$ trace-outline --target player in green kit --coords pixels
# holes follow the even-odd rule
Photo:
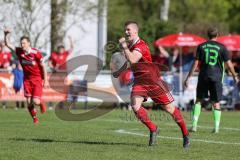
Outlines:
[[[192,127],[190,131],[195,132],[197,131],[197,125],[198,121],[201,111],[201,102],[210,92],[210,100],[212,104],[213,113],[214,121],[214,128],[213,133],[219,133],[219,128],[221,116],[221,110],[220,103],[222,96],[222,85],[224,77],[225,68],[225,64],[231,73],[233,78],[236,83],[239,81],[238,76],[235,72],[231,61],[230,61],[227,49],[224,45],[216,41],[216,37],[218,36],[218,29],[214,27],[208,29],[207,33],[209,40],[201,44],[197,47],[197,51],[196,53],[195,60],[186,79],[184,83],[185,87],[187,87],[188,81],[196,69],[200,64],[199,69],[200,69],[198,78],[197,91],[197,96],[196,101],[193,107],[193,116]]]

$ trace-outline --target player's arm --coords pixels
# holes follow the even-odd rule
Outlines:
[[[5,30],[4,31],[4,40],[5,44],[11,51],[11,53],[14,53],[15,52],[15,48],[10,42],[9,38],[11,31],[7,29]]]
[[[159,51],[162,52],[160,53],[164,55],[164,57],[169,58],[169,53],[161,46],[157,47],[159,48]]]
[[[199,60],[197,59],[195,59],[194,63],[193,63],[191,68],[184,82],[184,85],[187,89],[188,83],[188,81],[190,77],[191,77],[198,66],[199,62]]]
[[[142,55],[139,51],[135,50],[131,52],[128,48],[125,38],[124,37],[119,40],[119,41],[122,47],[127,60],[132,64],[136,63],[141,59]]]
[[[201,59],[202,55],[202,51],[200,46],[198,46],[196,51],[195,60],[191,67],[191,68],[184,82],[184,87],[187,88],[188,86],[188,82],[189,78],[193,75],[194,72],[197,68]]]
[[[52,62],[52,60],[50,58],[48,61],[48,65],[51,69],[54,68]]]
[[[229,60],[225,62],[225,64],[231,73],[233,78],[236,83],[240,82],[239,81],[238,75],[235,71],[232,63],[231,60]]]
[[[42,75],[43,74],[44,83],[44,87],[48,87],[49,85],[47,77],[47,70],[45,64],[41,61],[40,65],[42,68],[42,73],[43,71]]]

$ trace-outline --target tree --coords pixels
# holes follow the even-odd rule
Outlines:
[[[48,0],[43,0],[39,1],[35,0],[24,0],[26,1],[18,0],[0,0],[1,9],[0,11],[0,15],[2,15],[1,19],[0,17],[1,24],[3,24],[2,28],[6,27],[12,29],[14,38],[18,43],[18,38],[23,35],[27,35],[31,38],[32,46],[40,48],[48,48],[47,44],[48,45],[50,38],[48,35],[47,37],[50,25],[49,20],[46,16],[46,15],[50,14],[50,9],[48,6]]]
[[[170,0],[164,0],[164,2],[161,8],[160,17],[160,19],[164,21],[168,21],[168,17],[169,11]]]
[[[83,30],[84,30],[82,26],[81,20],[86,19],[91,19],[97,16],[97,4],[94,3],[90,1],[86,1],[66,0],[51,0],[51,46],[51,50],[55,50],[58,45],[63,43],[63,40],[66,35],[66,34],[71,27],[76,26],[77,26]],[[68,21],[68,23],[65,22]]]
[[[240,34],[240,30],[239,26],[240,18],[239,12],[240,8],[240,1],[233,0],[229,0],[230,6],[230,8],[228,14],[229,14],[227,19],[229,23],[229,29],[230,33],[236,33]]]
[[[68,4],[66,0],[51,0],[51,30],[50,34],[51,38],[51,50],[56,50],[56,47],[60,44],[62,44],[63,38],[64,40],[65,30],[65,24],[66,16],[68,8]]]
[[[1,8],[0,13],[0,28],[7,27],[13,29],[13,36],[16,41],[15,43],[19,43],[17,39],[23,35],[27,35],[30,37],[33,47],[39,48],[48,52],[52,49],[58,45],[62,43],[64,38],[71,27],[76,26],[82,29],[81,25],[82,25],[81,20],[86,19],[91,19],[97,15],[96,9],[98,5],[90,1],[62,0],[50,0],[52,1],[44,0],[39,1],[37,0],[0,0],[0,4]]]
[[[169,20],[177,25],[179,30],[183,32],[188,32],[200,35],[205,36],[206,28],[213,25],[216,26],[224,33],[228,32],[228,25],[226,22],[228,18],[229,2],[225,0],[219,0],[215,1],[201,0],[196,1],[194,0],[179,0],[177,1],[170,1],[172,2],[170,6],[169,15]]]

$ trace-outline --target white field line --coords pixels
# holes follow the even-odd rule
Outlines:
[[[125,123],[140,123],[135,120],[128,121],[120,120],[106,119],[107,120],[103,119],[98,119],[98,121],[114,122]],[[240,131],[240,128],[235,128],[225,127],[221,127],[220,125],[220,130],[224,130],[235,131]],[[204,126],[198,125],[198,128],[208,129],[212,130],[213,128],[214,127],[208,126]],[[175,126],[177,124],[173,123],[162,123],[165,125],[171,126]],[[188,126],[191,126],[191,124],[188,124]]]
[[[199,142],[208,143],[217,144],[232,145],[240,145],[240,143],[236,142],[235,143],[222,141],[204,140],[206,139],[189,139],[192,141]],[[131,135],[140,136],[148,137],[149,136],[141,133],[131,132],[123,129],[119,129],[119,130],[114,131],[121,134],[127,134]],[[165,139],[178,140],[182,140],[182,138],[174,137],[162,136],[158,136],[158,138]]]

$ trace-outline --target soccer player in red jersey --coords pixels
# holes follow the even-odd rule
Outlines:
[[[5,30],[4,33],[4,38],[6,46],[13,52],[16,54],[23,69],[24,75],[24,95],[26,98],[29,112],[33,119],[34,124],[36,124],[39,122],[37,116],[37,112],[35,108],[34,107],[35,105],[40,106],[41,112],[42,113],[46,112],[46,108],[45,103],[41,100],[43,86],[46,87],[48,86],[47,76],[47,72],[45,67],[42,61],[42,56],[41,52],[37,49],[33,48],[31,48],[30,41],[29,37],[25,36],[21,37],[20,41],[21,45],[21,47],[15,47],[9,43],[9,36],[10,30]]]
[[[0,43],[0,68],[2,68],[7,69],[10,65],[11,57],[11,53],[8,52],[4,50],[5,45],[3,44],[5,43]]]
[[[69,35],[68,39],[69,38],[70,45],[70,49],[66,50],[64,46],[63,45],[59,45],[57,48],[57,52],[52,52],[50,56],[48,64],[50,67],[51,68],[55,71],[61,70],[59,71],[65,71],[66,69],[66,62],[69,55],[73,52],[74,46],[72,40],[72,39]]]
[[[134,83],[132,88],[131,97],[131,104],[136,116],[143,124],[147,126],[150,131],[149,147],[156,143],[157,136],[160,131],[156,124],[154,124],[148,116],[147,111],[142,107],[142,103],[149,97],[156,103],[161,104],[163,108],[169,113],[170,113],[175,121],[181,129],[183,137],[183,147],[185,148],[189,147],[190,143],[189,137],[189,133],[181,113],[178,107],[174,106],[172,102],[175,101],[174,100],[170,92],[164,85],[160,84],[164,82],[159,81],[160,74],[155,68],[152,62],[150,51],[147,44],[143,40],[139,38],[138,34],[139,28],[137,23],[133,21],[129,21],[125,23],[125,34],[127,38],[127,42],[124,36],[119,41],[121,46],[124,50],[124,53],[127,59],[130,63],[134,74]]]

